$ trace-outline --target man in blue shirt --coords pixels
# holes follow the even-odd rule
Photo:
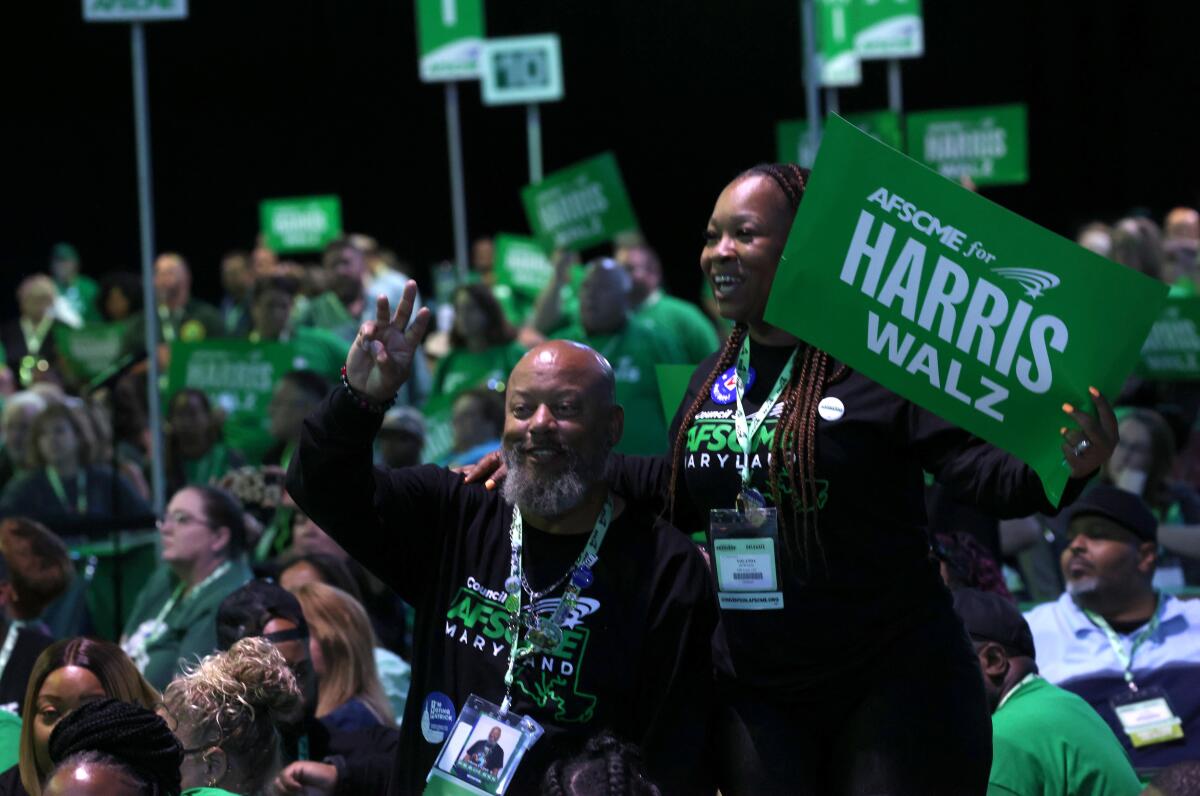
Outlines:
[[[1080,695],[1109,723],[1141,773],[1200,756],[1200,633],[1200,604],[1157,593],[1151,586],[1157,561],[1157,520],[1138,496],[1103,484],[1092,489],[1069,510],[1068,544],[1060,560],[1067,590],[1056,602],[1039,606],[1026,615],[1036,643],[1039,672],[1050,681]]]

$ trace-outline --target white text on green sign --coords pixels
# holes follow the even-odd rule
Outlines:
[[[138,22],[186,19],[188,14],[187,0],[83,0],[83,15],[86,22]]]
[[[563,99],[563,84],[559,36],[555,34],[491,39],[484,42],[481,59],[481,89],[484,105],[541,103],[557,101]]]
[[[484,35],[483,0],[416,0],[420,79],[425,82],[434,82],[477,79],[479,75],[479,60]]]

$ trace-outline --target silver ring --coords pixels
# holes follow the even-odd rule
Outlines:
[[[1083,438],[1073,447],[1073,453],[1078,457],[1083,456],[1092,444],[1087,438]]]

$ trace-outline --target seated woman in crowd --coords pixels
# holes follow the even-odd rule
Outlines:
[[[253,636],[235,642],[228,651],[207,656],[189,672],[170,683],[163,696],[163,714],[184,748],[184,761],[181,772],[183,789],[202,788],[204,794],[257,794],[273,779],[281,764],[280,739],[277,723],[295,721],[301,710],[301,695],[294,676],[280,652],[267,640]]]
[[[375,639],[366,612],[354,598],[339,589],[322,583],[312,582],[299,586],[294,592],[301,605],[310,633],[309,645],[311,658],[319,681],[319,692],[316,716],[331,730],[352,730],[394,723],[395,717],[378,675],[374,659]]]
[[[19,764],[0,774],[0,795],[26,794],[41,796],[43,783],[52,768],[49,747],[52,732],[63,717],[84,703],[108,697],[154,710],[160,700],[159,694],[140,674],[120,648],[110,642],[80,637],[57,642],[45,650],[35,663],[27,686],[22,714],[25,718],[21,728]]]
[[[160,523],[162,567],[156,569],[139,594],[129,616],[122,639],[122,646],[152,685],[162,688],[181,671],[180,662],[192,662],[216,649],[215,616],[221,600],[254,577],[245,559],[246,537],[242,506],[236,499],[218,487],[193,485],[174,494]]]
[[[94,458],[94,434],[82,414],[62,403],[52,402],[34,419],[28,451],[28,472],[8,484],[0,497],[0,515],[20,514],[41,520],[55,528],[55,520],[77,522],[86,517],[142,517],[151,514],[150,508],[123,477],[113,474],[112,469]]]
[[[173,492],[190,485],[202,486],[218,482],[228,471],[244,464],[243,456],[222,442],[221,417],[215,416],[208,399],[202,391],[186,388],[173,395],[167,407],[167,427],[164,435],[167,485],[169,491]]]
[[[435,371],[431,396],[438,396],[448,402],[467,389],[506,381],[509,372],[525,351],[515,343],[516,331],[507,320],[500,305],[485,284],[471,284],[458,287],[453,296],[455,319],[450,335],[450,351],[439,362]]]

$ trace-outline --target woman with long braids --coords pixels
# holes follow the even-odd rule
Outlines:
[[[803,341],[763,320],[776,269],[804,265],[780,259],[805,186],[808,170],[789,164],[754,166],[722,190],[707,226],[700,263],[723,316],[736,324],[723,348],[698,366],[671,429],[670,459],[622,458],[612,473],[615,489],[631,499],[667,496],[673,524],[687,532],[709,530],[709,511],[762,502],[778,509],[777,595],[747,610],[723,598],[722,619],[731,667],[718,673],[721,716],[715,741],[723,794],[982,794],[986,789],[991,757],[990,726],[978,666],[929,551],[923,495],[923,470],[931,473],[955,494],[1003,517],[1055,511],[1034,472],[1019,461],[892,393]],[[1063,449],[1073,477],[1063,502],[1069,502],[1113,449],[1117,425],[1103,397],[1093,391],[1101,421],[1066,406],[1079,430],[1064,431]],[[488,468],[485,462],[470,478],[481,479]],[[762,563],[747,555],[752,571]]]

